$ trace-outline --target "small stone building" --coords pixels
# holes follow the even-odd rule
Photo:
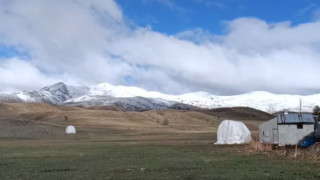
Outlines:
[[[260,142],[265,143],[278,144],[279,146],[290,145],[295,145],[299,143],[303,138],[313,133],[314,133],[314,125],[315,121],[312,114],[304,113],[279,113],[276,117],[259,125],[259,138]]]

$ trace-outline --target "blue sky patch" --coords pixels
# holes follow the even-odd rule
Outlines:
[[[253,17],[258,18],[270,23],[289,21],[294,25],[315,20],[315,19],[320,18],[320,1],[304,0],[129,0],[115,0],[123,10],[124,15],[135,24],[143,27],[150,26],[153,30],[164,33],[169,35],[173,35],[186,30],[201,28],[214,34],[224,34],[225,32],[224,22],[232,20],[241,17]]]
[[[129,86],[133,85],[133,79],[130,75],[126,75],[128,76],[125,76],[124,80],[125,80],[126,85]]]
[[[13,46],[10,46],[0,45],[0,58],[9,58],[18,57],[25,60],[29,60],[30,59],[30,55],[26,52],[19,50]]]

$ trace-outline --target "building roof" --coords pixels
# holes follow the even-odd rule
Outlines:
[[[301,114],[300,113],[294,114],[284,114],[282,113],[277,115],[277,120],[278,124],[288,124],[305,123],[313,123],[315,122],[312,114],[305,114],[307,113]]]

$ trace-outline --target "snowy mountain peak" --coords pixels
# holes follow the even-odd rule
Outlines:
[[[50,93],[54,96],[60,100],[58,101],[65,101],[71,98],[71,96],[70,95],[67,87],[64,83],[60,82],[61,83],[53,84],[55,85],[45,87],[40,90],[41,91],[46,91]]]
[[[62,82],[60,82],[50,86],[45,87],[41,89],[40,88],[40,92],[44,94],[47,92],[49,92],[53,97],[57,99],[57,101],[62,102],[69,100],[69,99],[78,97],[86,94],[89,92],[89,88],[85,86],[75,86],[67,85]]]
[[[49,91],[59,89],[66,89],[67,84],[66,86],[66,84],[62,82],[59,82],[50,86],[47,86],[40,89],[42,90]]]

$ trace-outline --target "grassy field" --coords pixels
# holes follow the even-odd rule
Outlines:
[[[125,179],[229,179],[320,179],[320,166],[319,162],[308,160],[293,160],[287,157],[279,157],[254,153],[246,145],[232,146],[217,146],[212,143],[217,140],[216,133],[218,126],[223,119],[236,117],[247,125],[252,134],[252,139],[257,139],[258,132],[258,125],[271,115],[259,111],[240,108],[227,108],[204,112],[171,110],[138,112],[125,112],[120,110],[88,109],[75,107],[57,106],[35,103],[0,103],[0,180],[5,179]],[[68,135],[64,133],[65,127],[70,124],[75,125],[77,129],[77,135]],[[166,119],[168,124],[162,125]]]
[[[301,160],[293,160],[286,158],[276,158],[265,155],[249,154],[247,146],[220,146],[202,143],[195,144],[173,143],[162,144],[158,143],[118,143],[65,141],[67,142],[34,142],[30,143],[24,142],[4,142],[0,143],[0,179],[246,179],[320,179],[320,168],[319,163],[313,161]]]

